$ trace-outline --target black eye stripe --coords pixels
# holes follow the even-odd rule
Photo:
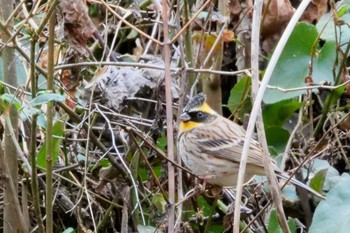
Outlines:
[[[208,114],[202,111],[194,111],[187,113],[190,115],[191,119],[191,121],[198,122],[202,122],[206,120],[208,116]]]

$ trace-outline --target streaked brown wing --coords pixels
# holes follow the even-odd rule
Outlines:
[[[191,133],[197,134],[197,144],[199,149],[202,153],[206,153],[216,157],[228,160],[236,163],[240,162],[243,146],[244,145],[245,131],[243,128],[227,119],[220,116],[210,124],[205,127],[201,127]],[[249,157],[247,162],[261,167],[263,166],[262,161],[261,155],[261,151],[257,142],[252,140],[250,147]]]

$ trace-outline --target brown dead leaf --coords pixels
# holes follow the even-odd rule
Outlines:
[[[309,5],[306,10],[303,14],[301,18],[302,21],[314,24],[316,24],[321,17],[328,11],[328,1],[326,0],[313,0]]]
[[[279,39],[283,32],[287,24],[293,15],[295,10],[292,6],[288,0],[264,0],[263,14],[262,33],[262,48],[267,54],[274,47],[276,43]]]
[[[231,42],[235,39],[234,36],[234,32],[231,30],[229,30],[225,29],[223,33],[222,38],[224,42]]]
[[[83,54],[87,51],[85,50],[87,42],[92,36],[96,28],[88,14],[87,8],[81,0],[61,0],[59,4],[59,8],[57,16],[58,24],[61,30],[58,36],[61,38],[65,38],[71,46],[81,54]]]
[[[238,16],[242,10],[241,5],[239,0],[231,0],[231,2],[230,0],[228,4],[229,12],[230,12],[232,16]]]
[[[350,80],[350,77],[346,68],[344,68],[340,77],[341,84],[342,83],[344,83]],[[350,96],[350,85],[348,82],[345,86],[345,94],[349,96]]]
[[[41,54],[41,56],[39,60],[39,64],[42,68],[47,69],[48,63],[48,51],[46,48]],[[56,64],[58,59],[59,51],[59,47],[57,44],[54,49],[54,63]]]
[[[307,83],[308,86],[313,84],[314,83],[312,77],[311,76],[307,76],[307,78],[306,76],[304,81],[306,85]]]
[[[210,33],[206,33],[196,32],[192,37],[193,42],[199,45],[202,43],[202,50],[203,48],[206,53],[210,53],[209,52],[213,46],[217,38],[217,35]],[[216,46],[214,50],[214,54],[220,51],[221,47],[221,43],[219,41]]]
[[[344,119],[346,120],[344,120],[339,124],[339,128],[345,131],[349,132],[350,128],[350,116],[348,116]]]
[[[99,193],[103,193],[106,195],[108,191],[108,188],[105,186],[112,180],[114,180],[118,178],[120,174],[117,170],[117,169],[112,166],[108,166],[108,167],[103,168],[99,171],[99,175],[100,179],[98,183],[95,187],[96,191]]]

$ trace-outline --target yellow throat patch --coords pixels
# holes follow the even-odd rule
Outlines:
[[[203,123],[194,122],[194,121],[183,122],[181,121],[179,128],[180,131],[188,131],[199,126],[203,125]]]
[[[179,130],[182,131],[187,131],[192,129],[203,125],[205,123],[192,121],[191,120],[186,122],[181,121],[180,123]],[[216,113],[207,103],[203,103],[203,104],[193,109],[192,111],[201,111],[210,114],[214,114]]]

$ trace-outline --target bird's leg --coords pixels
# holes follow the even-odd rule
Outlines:
[[[222,196],[222,187],[216,186],[210,186],[210,190],[206,190],[207,182],[207,181],[211,179],[215,179],[216,175],[206,175],[204,176],[198,177],[203,180],[203,184],[201,186],[199,183],[197,184],[200,189],[200,193],[206,192],[204,193],[210,198],[221,198]]]
[[[192,189],[188,192],[187,192],[183,198],[178,202],[175,204],[175,208],[176,207],[188,200],[192,197],[197,194],[196,190],[194,189],[196,188]]]
[[[206,192],[205,191],[208,178],[205,176],[200,176],[202,177],[198,177],[200,178],[198,179],[195,179],[195,187],[199,189],[200,193]],[[203,181],[203,182],[204,183],[200,184],[199,179],[204,180]]]
[[[204,181],[203,183],[204,189],[206,185],[206,183],[210,183],[207,181],[211,180],[215,180],[217,176],[217,175],[210,174],[206,174],[202,176],[199,176],[200,179]],[[209,172],[210,171],[206,172],[209,173]]]
[[[181,199],[178,203],[177,202],[175,206],[177,206],[181,204],[189,199],[194,196],[198,194],[204,193],[205,191],[206,182],[205,180],[202,186],[197,178],[195,180],[195,187],[186,193],[186,194],[183,199]]]

